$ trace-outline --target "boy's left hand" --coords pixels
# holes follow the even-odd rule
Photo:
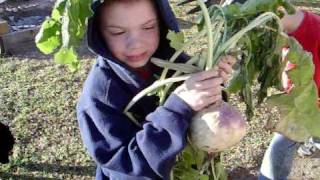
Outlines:
[[[233,72],[233,68],[232,68],[235,63],[236,63],[236,59],[232,56],[228,55],[229,56],[225,56],[221,57],[221,61],[218,63],[219,71],[219,75],[223,78],[224,82],[227,82],[231,76]]]

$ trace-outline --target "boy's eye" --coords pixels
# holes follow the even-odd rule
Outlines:
[[[119,35],[124,34],[124,31],[121,31],[117,32],[109,32],[113,35]]]
[[[142,29],[149,30],[154,29],[156,27],[154,26],[147,26]]]

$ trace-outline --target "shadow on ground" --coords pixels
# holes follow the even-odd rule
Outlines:
[[[232,170],[228,172],[228,179],[231,180],[256,180],[257,178],[257,174],[256,169],[258,168],[254,167],[250,168],[242,167],[237,167],[237,168]]]
[[[24,165],[20,165],[19,167],[24,169],[30,172],[37,172],[35,171],[42,172],[50,173],[67,174],[79,176],[94,176],[94,174],[96,167],[92,165],[93,166],[63,166],[56,164],[36,163],[28,163]],[[31,175],[17,175],[13,173],[0,172],[0,179],[10,179],[8,178],[20,180],[23,179],[42,179],[47,180],[56,179],[56,178],[36,177],[35,177]]]

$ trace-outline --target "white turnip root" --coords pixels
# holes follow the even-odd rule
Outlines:
[[[216,105],[212,105],[205,109],[199,112],[192,118],[190,128],[189,135],[192,144],[196,147],[200,149],[210,153],[219,152],[231,147],[236,144],[245,136],[246,132],[246,123],[244,119],[238,110],[225,102],[221,102],[220,104]]]

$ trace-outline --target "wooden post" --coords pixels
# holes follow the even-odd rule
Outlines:
[[[23,54],[27,51],[30,51],[31,49],[35,49],[35,37],[40,28],[40,26],[39,26],[37,27],[36,27],[19,31],[8,33],[1,36],[0,37],[0,42],[2,42],[4,54]]]
[[[0,36],[9,32],[9,26],[7,22],[7,21],[4,20],[0,18]]]

